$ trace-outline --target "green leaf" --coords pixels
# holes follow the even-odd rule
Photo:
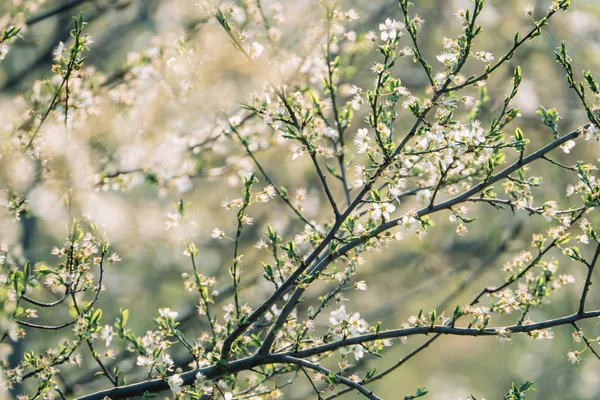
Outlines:
[[[367,369],[365,376],[363,379],[364,382],[366,382],[373,378],[376,372],[376,369],[374,368],[372,369]]]
[[[592,76],[590,71],[586,71],[588,72],[584,72],[584,78],[587,82],[590,88],[594,93],[598,93],[599,88],[597,83]]]
[[[91,318],[91,322],[94,323],[98,323],[102,316],[102,311],[101,309],[97,309],[93,314]]]
[[[326,381],[330,384],[337,385],[339,382],[334,372],[332,371],[330,371],[326,379]]]
[[[123,326],[123,327],[127,324],[129,316],[129,310],[127,309],[120,309],[121,319],[121,326]]]
[[[142,395],[142,400],[147,400],[152,399],[158,396],[155,393],[147,392],[148,391],[144,392],[143,397]]]
[[[462,314],[461,307],[457,305],[454,311],[453,315],[453,319],[455,320],[459,318]]]

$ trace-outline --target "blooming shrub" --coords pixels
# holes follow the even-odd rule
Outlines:
[[[581,119],[567,129],[556,107],[537,110],[546,136],[536,137],[518,126],[522,113],[515,104],[525,79],[522,67],[508,65],[572,6],[569,0],[551,2],[545,9],[523,5],[527,31],[515,34],[504,54],[480,50],[479,40],[484,31],[484,0],[477,0],[454,14],[460,23],[453,38],[444,37],[434,50],[422,48],[421,37],[428,24],[418,13],[420,4],[399,0],[393,14],[365,28],[360,12],[341,1],[312,1],[308,26],[300,33],[285,24],[286,5],[247,0],[235,6],[201,1],[194,10],[200,20],[174,40],[157,37],[149,48],[128,54],[125,73],[107,78],[87,61],[95,46],[82,13],[75,17],[70,39],[54,46],[51,75],[14,100],[9,118],[3,115],[0,178],[4,206],[0,285],[0,385],[20,398],[151,398],[164,391],[177,398],[259,399],[305,397],[333,399],[351,391],[370,399],[380,399],[371,384],[388,377],[414,357],[424,355],[431,344],[455,336],[491,336],[506,344],[518,336],[555,341],[553,327],[566,326],[573,330],[574,347],[562,360],[575,364],[596,351],[598,341],[578,326],[600,313],[588,304],[600,249],[600,238],[594,229],[600,191],[593,154],[600,138],[600,90],[592,72],[576,73],[564,42],[554,55],[581,107]],[[369,275],[387,252],[409,249],[431,239],[430,231],[466,238],[481,224],[486,232],[495,230],[490,210],[519,222],[524,215],[538,229],[526,243],[513,243],[523,229],[521,221],[482,254],[478,266],[437,308],[408,310],[402,321],[368,316],[388,298]],[[41,6],[35,1],[16,1],[1,20],[0,59],[11,58],[10,46],[27,35],[28,15]],[[31,240],[36,222],[55,232],[67,224],[66,237],[43,253]],[[164,302],[153,317],[124,301],[109,301],[147,292]],[[553,318],[539,312],[566,290],[578,296],[569,312]],[[160,248],[166,243],[177,247],[187,262],[159,273],[151,267],[165,257]],[[503,260],[494,277],[465,302],[457,301],[481,273]],[[156,274],[153,289],[118,274],[137,258],[141,269],[130,274]],[[506,95],[491,99],[490,81],[510,70]],[[524,383],[511,386],[504,399],[522,399],[534,386],[523,376]],[[555,193],[541,175],[551,169],[559,171],[561,194]],[[392,350],[420,342],[392,365],[383,363]],[[159,297],[170,276],[181,277],[178,290]],[[64,377],[66,370],[89,369],[77,385]],[[417,383],[404,399],[435,395]],[[129,222],[147,235],[130,246],[120,245],[133,237]],[[399,76],[406,66],[425,83],[404,82]],[[562,153],[582,158],[573,164],[563,163]],[[384,279],[393,280],[400,268],[386,269]],[[201,193],[193,191],[198,179],[208,180]],[[400,291],[390,294],[395,308],[401,302]],[[359,71],[357,59],[367,59],[370,67]],[[53,239],[38,234],[33,237],[41,244]],[[217,258],[220,269],[207,268]],[[160,207],[175,201],[167,213]],[[159,202],[144,204],[147,195]]]

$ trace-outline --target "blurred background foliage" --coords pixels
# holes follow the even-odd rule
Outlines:
[[[171,100],[156,94],[163,76],[155,76],[153,85],[136,89],[143,106],[131,119],[123,120],[110,104],[95,104],[101,110],[85,139],[100,147],[106,137],[132,143],[138,129],[150,129],[155,138],[143,157],[155,157],[154,151],[169,159],[169,137],[210,124],[210,112],[224,106],[233,110],[251,88],[260,86],[265,77],[242,62],[215,21],[209,20],[191,0],[48,0],[31,13],[27,30],[0,66],[0,121],[7,121],[19,102],[18,97],[32,88],[34,82],[49,75],[53,50],[59,41],[68,41],[72,15],[83,12],[94,41],[86,61],[115,85],[127,74],[127,54],[171,42],[183,35],[208,57],[192,60],[201,72],[202,89],[184,102],[166,104]],[[240,170],[247,169],[248,161],[225,144],[222,153],[208,154],[195,169],[192,188],[183,192],[157,184],[145,176],[147,182],[123,193],[110,190],[81,194],[82,211],[91,213],[101,224],[124,261],[106,275],[107,291],[99,298],[106,322],[113,321],[121,306],[131,310],[130,324],[139,336],[152,327],[157,308],[166,306],[179,311],[188,331],[200,333],[204,327],[194,312],[197,296],[182,290],[181,274],[190,270],[189,259],[183,255],[183,232],[165,229],[165,213],[174,212],[172,205],[182,197],[195,224],[194,229],[202,273],[218,277],[221,291],[229,286],[227,266],[232,251],[229,244],[209,238],[212,228],[232,229],[236,217],[218,205],[225,198],[238,197],[239,177],[234,171],[223,176],[227,179],[210,179],[210,171],[224,165],[227,157],[239,157]],[[483,287],[496,285],[503,280],[502,264],[523,249],[529,250],[531,234],[551,226],[543,218],[471,205],[478,217],[465,237],[457,237],[445,211],[432,217],[437,225],[422,242],[412,236],[386,251],[369,255],[356,280],[367,280],[369,291],[345,294],[368,322],[385,321],[384,328],[392,328],[421,309],[427,311],[442,305],[449,315],[457,304],[469,302]],[[555,340],[538,342],[517,335],[509,345],[492,338],[444,337],[384,380],[371,385],[382,398],[395,399],[413,392],[417,384],[429,388],[428,400],[465,398],[468,394],[498,400],[513,381],[536,381],[531,399],[600,399],[598,360],[591,358],[574,367],[567,362],[566,353],[572,350],[571,327],[555,328]],[[509,135],[519,125],[536,148],[552,139],[550,131],[542,127],[536,109],[556,107],[561,115],[560,129],[563,134],[586,122],[584,111],[564,80],[564,73],[555,62],[553,53],[564,39],[578,72],[584,69],[600,74],[600,3],[594,0],[577,0],[570,11],[553,19],[542,36],[529,43],[488,82],[482,122],[488,125],[511,86],[512,70],[520,64],[525,78],[515,103],[522,115],[505,129]],[[0,240],[20,244],[23,254],[34,262],[51,261],[48,250],[66,237],[68,220],[63,214],[50,212],[59,200],[45,195],[42,187],[29,215],[24,215],[20,223],[0,219]],[[259,278],[264,254],[252,247],[270,223],[287,239],[302,228],[280,201],[252,210],[256,222],[244,233],[245,257],[243,263],[244,300],[254,306],[273,289]],[[521,8],[533,2],[538,16],[549,6],[546,0],[489,0],[480,18],[485,30],[476,42],[474,50],[492,51],[498,58],[511,46],[515,32],[526,32],[532,24]],[[290,162],[290,153],[276,148],[258,154],[275,180],[293,192],[306,187],[309,200],[304,206],[307,215],[322,223],[325,203],[308,161]],[[441,52],[441,37],[456,37],[461,27],[454,14],[458,8],[470,7],[470,1],[417,0],[415,10],[426,21],[419,37],[425,58],[435,66],[435,56]],[[282,48],[299,48],[303,32],[322,17],[312,1],[282,1],[286,22],[281,43]],[[402,19],[397,1],[343,1],[344,8],[354,7],[362,16],[354,29],[365,32],[387,18]],[[531,167],[530,175],[544,177],[544,189],[535,192],[538,203],[559,197],[566,205],[565,182],[576,182],[576,176],[538,162]],[[369,87],[373,78],[370,68],[378,54],[367,48],[342,61],[347,73],[340,79]],[[565,315],[576,309],[577,291],[566,289],[551,297],[552,301],[531,313],[535,321]],[[72,394],[106,387],[106,382],[84,369],[66,368],[62,376]],[[395,65],[393,72],[414,94],[422,94],[427,81],[419,65],[407,59]],[[380,370],[398,361],[427,338],[413,337],[406,346],[395,345],[382,360],[367,354],[365,364]],[[571,154],[554,153],[556,160],[571,165],[578,159],[597,159],[598,146],[577,146]],[[28,340],[40,351],[66,333],[31,332]],[[581,284],[585,270],[556,252],[562,271],[574,274]],[[144,377],[127,354],[116,357],[123,370],[132,372],[129,383]],[[297,389],[286,393],[285,398],[298,399],[314,396],[299,379]],[[596,320],[580,324],[589,336],[600,335]],[[465,76],[481,73],[482,65],[472,62],[465,67]],[[63,4],[66,10],[39,20],[34,18]],[[41,321],[60,322],[68,315],[41,315]],[[592,290],[588,306],[598,309],[600,297]],[[398,131],[412,123],[411,116],[398,119]],[[323,293],[318,286],[309,292],[312,299]],[[508,251],[496,257],[496,251],[503,244]],[[85,168],[94,163],[81,157]],[[411,209],[411,199],[403,207]]]

